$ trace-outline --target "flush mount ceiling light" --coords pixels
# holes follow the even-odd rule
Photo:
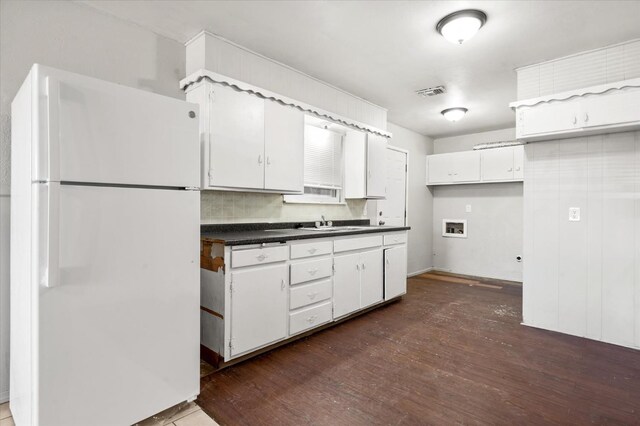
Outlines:
[[[449,108],[442,111],[441,112],[442,115],[449,121],[454,122],[458,121],[463,118],[466,113],[469,109],[461,107],[456,107],[454,108]]]
[[[457,11],[446,16],[439,21],[436,27],[437,31],[446,39],[451,42],[457,44],[461,44],[474,36],[485,23],[487,19],[487,15],[483,11],[472,9]]]

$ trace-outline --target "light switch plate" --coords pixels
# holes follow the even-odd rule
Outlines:
[[[465,207],[465,211],[468,213],[472,212],[472,206],[469,204],[468,203]]]
[[[569,221],[580,221],[580,208],[578,207],[570,207],[569,210]]]

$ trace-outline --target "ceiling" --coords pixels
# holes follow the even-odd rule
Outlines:
[[[640,1],[185,1],[88,0],[83,3],[180,42],[186,41],[204,29],[327,82],[388,109],[389,121],[434,138],[510,127],[514,126],[514,114],[506,105],[517,98],[515,68],[640,37]],[[435,31],[437,21],[449,13],[464,8],[479,8],[488,14],[488,22],[474,38],[459,46],[448,42]],[[440,110],[454,106],[466,106],[470,111],[461,122],[448,123],[440,114]],[[417,97],[415,90],[445,84],[448,93],[431,98]]]

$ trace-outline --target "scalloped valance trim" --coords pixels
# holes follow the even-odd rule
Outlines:
[[[522,106],[531,107],[543,103],[548,103],[556,101],[566,101],[573,98],[586,96],[587,95],[599,95],[616,90],[621,90],[629,88],[636,88],[640,89],[640,78],[636,78],[634,79],[624,80],[612,83],[588,87],[559,93],[510,103],[509,106],[514,110]]]
[[[329,112],[305,103],[275,93],[223,75],[202,69],[180,81],[180,88],[186,91],[188,87],[205,79],[214,83],[221,84],[233,87],[238,90],[256,95],[269,100],[275,101],[281,104],[295,107],[301,110],[343,125],[360,130],[376,134],[388,138],[392,138],[392,133],[348,118],[334,113]]]

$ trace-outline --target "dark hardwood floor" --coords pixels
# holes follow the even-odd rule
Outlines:
[[[387,424],[640,424],[640,352],[607,344],[521,326],[521,287],[488,280],[470,286],[464,281],[429,273],[409,280],[407,295],[400,301],[203,378],[198,404],[221,425],[364,425]]]

